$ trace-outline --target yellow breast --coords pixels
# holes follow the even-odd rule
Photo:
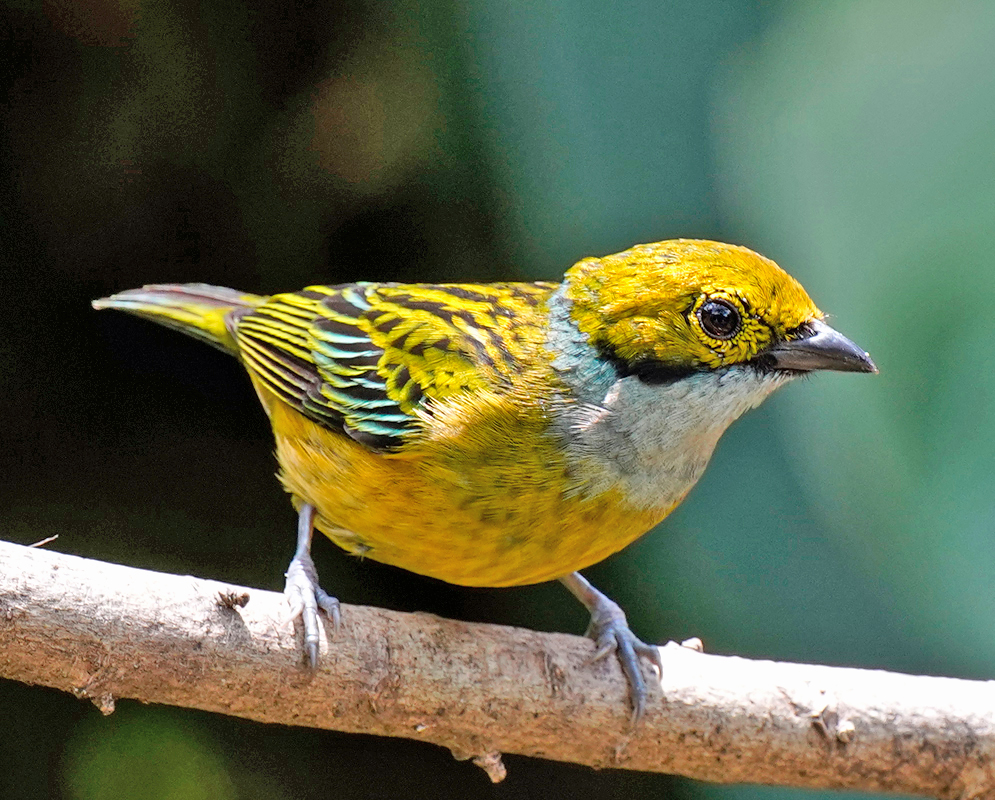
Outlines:
[[[436,409],[430,427],[417,445],[395,454],[377,454],[343,435],[312,422],[253,380],[272,421],[282,481],[297,503],[311,503],[317,510],[316,526],[347,551],[455,584],[494,587],[530,584],[550,580],[598,562],[621,549],[661,520],[670,509],[632,510],[616,489],[590,498],[573,493],[564,458],[549,435],[541,407],[524,417],[511,398],[485,394],[473,395],[473,407],[453,405]]]

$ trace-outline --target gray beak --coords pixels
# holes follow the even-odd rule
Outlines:
[[[850,340],[823,322],[817,320],[806,324],[807,332],[803,337],[784,342],[767,351],[766,356],[773,360],[773,366],[777,369],[805,371],[826,370],[877,373],[877,368],[867,353]]]

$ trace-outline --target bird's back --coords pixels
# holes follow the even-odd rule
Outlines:
[[[233,311],[229,321],[241,356],[252,378],[283,402],[321,426],[343,433],[376,452],[399,451],[420,429],[428,406],[489,389],[512,387],[538,355],[544,340],[543,305],[554,284],[423,285],[359,283],[337,286],[313,286],[298,292],[275,295],[259,306]]]
[[[357,283],[334,286],[317,286],[267,297],[205,284],[160,284],[123,292],[93,302],[94,308],[122,310],[183,332],[239,357],[256,384],[319,425],[344,433],[375,451],[397,451],[419,424],[424,406],[486,389],[511,388],[535,361],[544,339],[544,305],[555,283],[440,284]]]

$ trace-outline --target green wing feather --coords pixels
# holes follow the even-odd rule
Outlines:
[[[239,313],[232,321],[241,356],[249,369],[278,396],[316,422],[344,432],[375,451],[398,450],[420,425],[419,410],[455,395],[508,385],[522,368],[523,331],[541,325],[537,309],[555,288],[555,284],[419,285],[358,283],[340,286],[312,286],[300,292],[275,295],[256,308]]]

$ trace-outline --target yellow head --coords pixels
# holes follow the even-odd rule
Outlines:
[[[821,320],[823,316],[799,283],[770,260],[746,248],[712,241],[679,239],[634,247],[616,255],[581,260],[566,273],[566,296],[572,301],[574,321],[596,347],[618,362],[634,368],[651,363],[658,369],[677,372],[724,367],[753,361],[777,345],[810,333],[806,326]]]
[[[814,370],[877,371],[867,353],[823,322],[821,313],[800,285],[773,262],[745,248],[710,241],[676,240],[638,246],[609,257],[584,259],[568,271],[561,291],[567,303],[551,305],[551,347],[557,354],[552,365],[566,387],[558,430],[580,493],[619,489],[632,509],[657,509],[661,516],[681,500],[702,473],[721,434],[733,421],[796,376]]]

